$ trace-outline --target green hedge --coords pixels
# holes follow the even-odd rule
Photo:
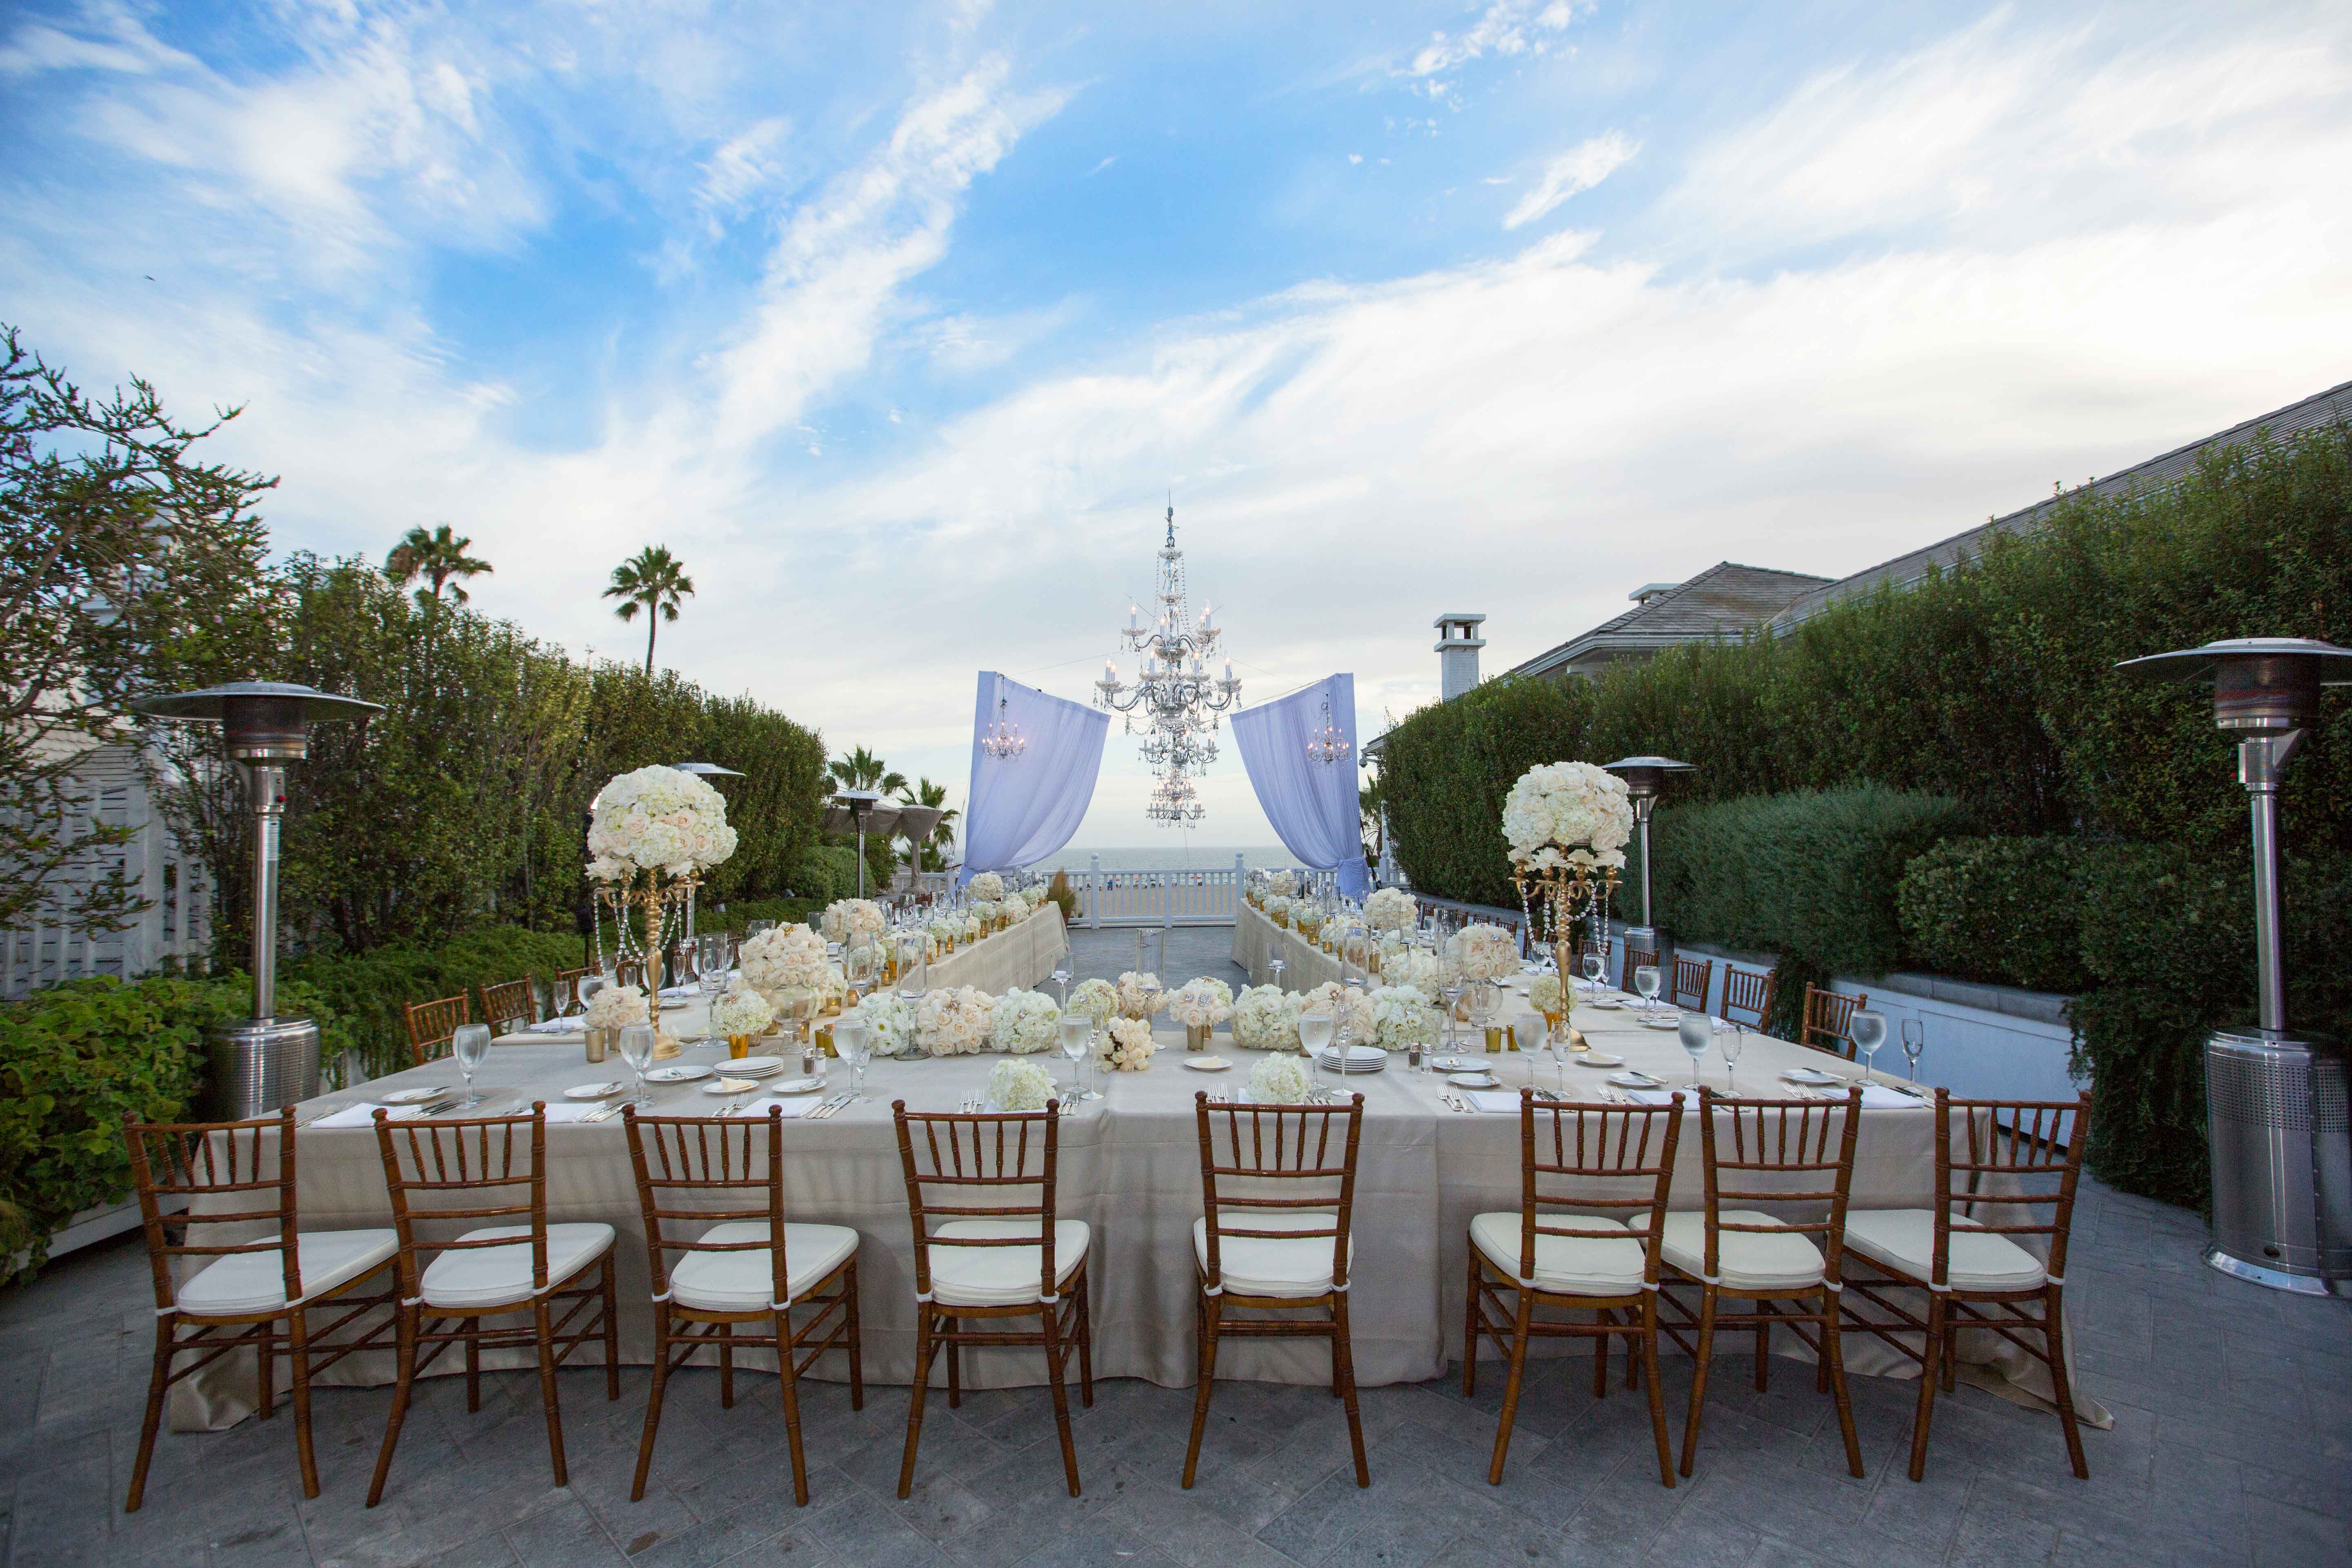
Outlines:
[[[360,1050],[370,1078],[410,1065],[404,1008],[408,1004],[462,994],[472,995],[477,986],[510,981],[530,974],[545,981],[560,969],[578,968],[587,962],[587,944],[572,933],[529,931],[511,926],[478,929],[434,949],[395,943],[357,955],[307,955],[284,965],[284,975],[306,985],[346,1025],[346,1045]],[[322,1061],[332,1065],[343,1047],[322,1051]]]
[[[730,901],[725,910],[709,911],[698,916],[698,928],[704,931],[725,931],[740,938],[752,920],[767,920],[782,924],[804,923],[813,912],[822,910],[828,900],[790,898]]]
[[[50,1235],[81,1210],[122,1200],[131,1186],[121,1123],[127,1115],[164,1121],[184,1118],[203,1080],[203,1030],[216,1019],[250,1013],[250,982],[239,974],[208,980],[155,977],[129,986],[106,977],[71,982],[0,1008],[0,1258],[26,1258],[16,1277],[28,1279],[46,1260]],[[334,1006],[297,981],[280,986],[284,1010],[309,1012],[320,1023],[324,1049],[340,1052],[352,1041]]]
[[[1912,861],[1901,879],[1896,900],[1912,964],[1933,973],[2071,995],[2090,984],[2082,952],[2083,875],[2088,847],[2076,840],[2047,836],[1955,839],[1936,846]]]

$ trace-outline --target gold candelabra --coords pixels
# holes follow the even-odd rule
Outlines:
[[[1513,880],[1521,899],[1531,942],[1536,938],[1538,911],[1546,918],[1556,966],[1564,986],[1573,975],[1568,936],[1577,921],[1600,911],[1620,881],[1616,868],[1565,865],[1514,871]]]

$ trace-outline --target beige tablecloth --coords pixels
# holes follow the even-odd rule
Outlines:
[[[1280,981],[1288,990],[1304,991],[1341,978],[1340,962],[1286,926],[1279,926],[1244,900],[1238,905],[1232,959],[1247,972],[1252,984],[1275,984],[1276,977],[1269,964],[1277,957],[1287,963]]]
[[[1443,1077],[1409,1071],[1400,1055],[1385,1071],[1347,1080],[1367,1100],[1357,1194],[1353,1350],[1360,1381],[1376,1384],[1438,1376],[1461,1343],[1468,1222],[1477,1212],[1517,1209],[1519,1194],[1517,1116],[1449,1110]],[[1213,1075],[1186,1070],[1181,1029],[1164,1028],[1150,1071],[1102,1076],[1107,1099],[1076,1105],[1062,1123],[1059,1211],[1092,1225],[1097,1372],[1184,1387],[1193,1377],[1192,1223],[1202,1212],[1193,1092],[1237,1085],[1256,1054],[1237,1049],[1221,1030],[1213,1043],[1232,1069]],[[950,1110],[981,1094],[996,1056],[878,1062],[868,1072],[869,1099],[824,1121],[782,1124],[791,1217],[859,1229],[866,1373],[883,1384],[912,1377],[913,1305],[909,1222],[889,1102],[902,1097],[912,1109]],[[646,1241],[621,1121],[548,1129],[550,1220],[599,1220],[614,1226],[625,1359],[649,1361],[651,1325]],[[373,1131],[311,1129],[301,1133],[299,1220],[305,1230],[389,1225],[388,1202]],[[1852,1193],[1857,1207],[1923,1206],[1932,1194],[1932,1111],[1925,1107],[1865,1110]],[[625,1076],[616,1061],[587,1067],[578,1044],[526,1043],[492,1051],[478,1081],[509,1092],[508,1104],[557,1100],[565,1085]],[[1671,1083],[1687,1081],[1691,1067],[1671,1031],[1642,1028],[1630,1011],[1578,1008],[1574,1020],[1594,1044]],[[175,1429],[223,1426],[250,1412],[252,1372],[226,1360],[173,1389]],[[1219,1351],[1222,1375],[1316,1384],[1328,1379],[1328,1352],[1307,1342],[1240,1340]],[[1843,1065],[1784,1042],[1752,1037],[1738,1068],[1741,1088],[1762,1090],[1786,1065]],[[1036,1353],[998,1350],[971,1357],[964,1375],[974,1387],[1042,1382]],[[397,1086],[457,1081],[446,1060],[306,1105],[305,1115]],[[1671,1202],[1683,1209],[1701,1205],[1700,1140],[1691,1132],[1682,1142]],[[1998,1342],[1963,1350],[1988,1372],[2034,1388],[2022,1356]],[[1850,1336],[1846,1356],[1855,1372],[1901,1372],[1909,1364],[1877,1341]],[[1507,1085],[1555,1083],[1553,1063],[1510,1053],[1495,1059]],[[325,1381],[372,1384],[390,1381],[391,1357],[351,1357]],[[694,1114],[713,1104],[693,1084],[658,1090],[657,1112]],[[1569,1083],[1599,1099],[1601,1072],[1570,1066]],[[690,1008],[673,1015],[681,1036],[697,1032]],[[716,1061],[721,1051],[692,1047],[683,1060]],[[834,1062],[833,1082],[846,1085],[847,1064]],[[1718,1059],[1706,1081],[1724,1082]],[[821,1363],[818,1376],[845,1375]]]
[[[1048,901],[1023,921],[929,964],[928,984],[941,988],[971,986],[997,996],[1013,988],[1038,988],[1061,964],[1070,949],[1059,906]]]

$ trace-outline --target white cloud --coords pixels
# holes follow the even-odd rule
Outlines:
[[[1574,18],[1575,6],[1568,0],[1494,0],[1469,27],[1458,33],[1434,32],[1398,74],[1423,79],[1425,89],[1436,97],[1447,90],[1448,83],[1427,79],[1470,61],[1489,56],[1508,57],[1545,53],[1552,38],[1564,32]]]
[[[730,216],[740,211],[751,196],[782,179],[786,167],[779,153],[791,136],[793,126],[788,115],[761,118],[719,146],[703,166],[704,177],[699,194],[702,203]]]
[[[1593,188],[1638,153],[1640,144],[1613,131],[1586,141],[1549,162],[1538,184],[1516,204],[1503,220],[1505,229],[1516,229],[1544,216],[1578,194]]]

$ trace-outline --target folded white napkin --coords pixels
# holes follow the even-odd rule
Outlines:
[[[388,1109],[391,1120],[404,1120],[418,1115],[420,1108],[412,1106],[384,1108],[374,1102],[362,1101],[328,1115],[320,1117],[309,1124],[310,1130],[372,1127],[373,1112],[378,1109]]]
[[[559,1018],[547,1020],[527,1026],[521,1032],[539,1034],[562,1034],[582,1032],[584,1026],[583,1021],[577,1018]]]
[[[698,996],[701,994],[698,984],[686,984],[666,988],[659,993],[663,998],[674,998]]]
[[[562,1100],[546,1104],[545,1120],[550,1125],[581,1121],[591,1114],[602,1109],[606,1102]]]
[[[785,1120],[801,1118],[810,1114],[826,1097],[820,1095],[805,1095],[789,1098],[767,1096],[751,1101],[732,1114],[736,1116],[765,1120],[771,1107],[779,1107]]]
[[[1517,1090],[1463,1090],[1463,1097],[1482,1112],[1517,1114],[1521,1097]]]
[[[1913,1109],[1932,1108],[1932,1102],[1883,1086],[1868,1085],[1864,1088],[1863,1104],[1865,1109]]]
[[[1688,1097],[1688,1090],[1660,1089],[1626,1089],[1619,1090],[1624,1097],[1637,1103],[1656,1106],[1667,1105],[1677,1098]]]

